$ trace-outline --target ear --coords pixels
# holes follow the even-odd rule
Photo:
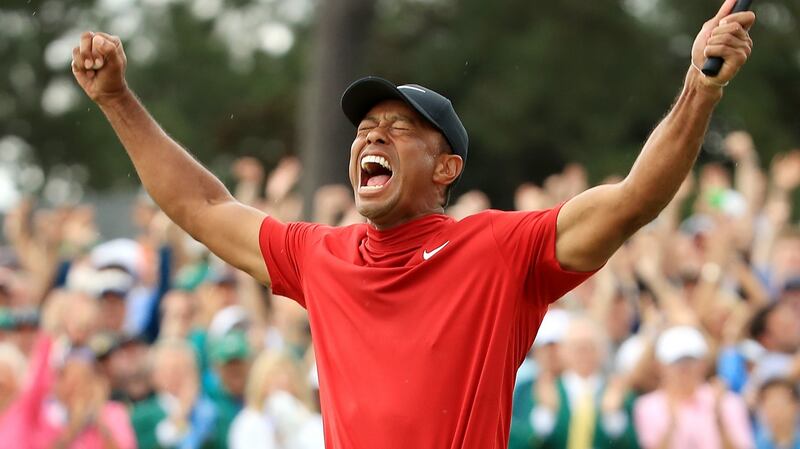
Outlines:
[[[437,156],[437,161],[434,169],[433,180],[436,184],[448,185],[452,184],[459,176],[463,170],[464,164],[463,160],[460,156],[448,153],[444,153]]]

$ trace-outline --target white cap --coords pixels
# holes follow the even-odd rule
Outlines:
[[[103,243],[95,247],[91,252],[90,256],[92,265],[97,269],[102,269],[111,266],[117,266],[123,268],[135,277],[138,277],[140,267],[142,263],[143,257],[141,246],[137,242],[130,239],[126,239],[120,238]]]
[[[248,321],[247,311],[241,306],[237,305],[233,305],[224,308],[217,312],[213,317],[208,328],[208,335],[213,338],[218,338],[225,335],[236,327],[245,323]]]
[[[656,356],[659,362],[666,364],[672,364],[684,358],[688,358],[703,359],[708,353],[708,346],[702,333],[694,327],[688,326],[676,326],[662,332],[656,343]]]
[[[539,328],[534,341],[534,346],[543,346],[554,343],[558,343],[562,341],[566,333],[570,320],[570,313],[562,309],[552,308],[547,311]]]

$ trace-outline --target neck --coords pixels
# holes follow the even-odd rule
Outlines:
[[[696,390],[696,386],[691,384],[686,385],[669,385],[665,387],[665,390],[668,395],[680,401],[689,399],[693,396]]]
[[[380,219],[376,220],[370,219],[367,220],[368,224],[380,231],[388,230],[422,217],[433,214],[444,214],[444,208],[438,205],[437,207],[426,210],[408,214],[395,219],[382,220]]]

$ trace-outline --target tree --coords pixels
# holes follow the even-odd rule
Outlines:
[[[342,92],[362,72],[364,43],[369,35],[375,4],[375,0],[327,0],[320,5],[308,80],[302,111],[296,125],[304,169],[302,188],[305,200],[305,216],[310,217],[310,208],[314,193],[320,186],[335,183],[347,183],[349,150],[354,134],[353,128],[341,113],[339,101]]]

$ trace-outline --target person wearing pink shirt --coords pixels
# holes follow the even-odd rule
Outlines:
[[[641,397],[634,406],[634,420],[640,444],[643,449],[754,449],[754,441],[745,403],[739,396],[726,390],[723,384],[711,384],[705,381],[706,361],[708,347],[703,336],[697,329],[687,326],[677,326],[669,329],[662,333],[656,344],[656,357],[662,366],[660,388]]]
[[[70,352],[57,374],[51,367],[51,352],[53,338],[41,331],[34,348],[31,359],[28,382],[13,401],[0,415],[0,449],[136,449],[137,445],[127,411],[123,405],[107,400],[107,383],[97,371],[96,363],[92,353],[84,349]]]

